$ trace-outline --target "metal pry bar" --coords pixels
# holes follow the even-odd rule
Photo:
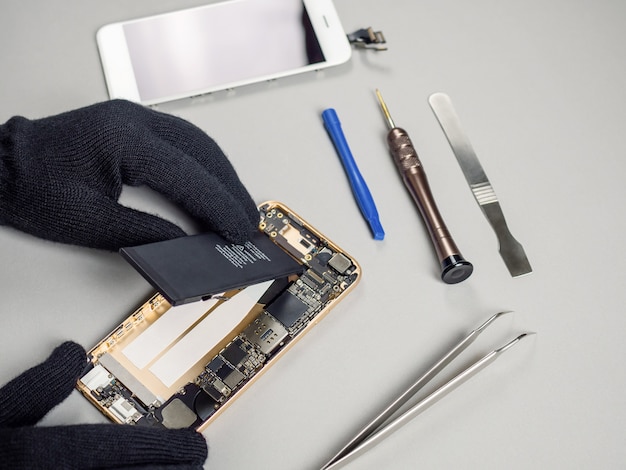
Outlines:
[[[448,352],[413,384],[377,416],[330,460],[321,470],[335,470],[353,460],[384,439],[409,421],[432,405],[494,361],[504,352],[532,333],[524,333],[514,338],[502,346],[492,351],[479,360],[475,362],[413,406],[398,416],[394,416],[412,397],[470,345],[486,328],[503,315],[511,312],[499,312],[491,317],[481,325],[472,331]]]
[[[448,95],[444,93],[434,93],[429,98],[430,105],[447,139],[477,202],[496,234],[499,244],[499,252],[512,277],[516,277],[531,273],[532,269],[523,247],[513,236],[508,227],[498,199],[467,136],[462,129],[459,118]]]
[[[374,31],[372,27],[360,29],[352,33],[347,35],[349,42],[356,47],[378,51],[383,51],[387,50],[387,47],[381,44],[386,44],[386,40],[382,32],[383,31]]]

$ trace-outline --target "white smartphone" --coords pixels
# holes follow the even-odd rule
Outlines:
[[[106,25],[98,30],[97,41],[110,98],[122,98],[149,105],[203,94],[333,66],[349,61],[351,54],[351,46],[331,0],[229,0],[179,11]]]

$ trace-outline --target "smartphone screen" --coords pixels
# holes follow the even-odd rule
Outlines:
[[[235,0],[121,23],[121,28],[140,102],[155,102],[167,97],[191,96],[233,85],[242,84],[283,75],[289,71],[302,69],[312,65],[325,63],[326,58],[303,0]]]

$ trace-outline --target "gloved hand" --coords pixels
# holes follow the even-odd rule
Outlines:
[[[86,365],[86,352],[77,343],[67,342],[56,348],[47,360],[23,373],[0,389],[0,468],[15,469],[39,469],[43,468],[68,469],[148,468],[153,469],[201,469],[207,457],[206,442],[201,434],[189,429],[173,430],[162,430],[129,425],[107,424],[95,424],[45,427],[35,425],[49,410],[61,402],[70,394]]]
[[[0,222],[36,236],[60,242],[110,250],[178,237],[185,235],[181,228],[156,216],[122,206],[117,202],[124,184],[133,186],[146,185],[164,195],[199,220],[205,229],[219,233],[232,243],[244,243],[258,224],[259,216],[253,201],[219,146],[201,130],[185,120],[122,100],[113,100],[38,120],[15,117],[0,127]]]

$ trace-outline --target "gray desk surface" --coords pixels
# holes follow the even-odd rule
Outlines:
[[[256,201],[275,199],[285,202],[361,261],[365,276],[357,289],[205,432],[211,448],[207,468],[316,469],[387,402],[467,331],[498,310],[515,310],[515,314],[468,354],[474,357],[512,335],[527,329],[539,332],[351,465],[349,469],[394,468],[623,468],[626,457],[624,442],[626,334],[624,248],[624,126],[626,122],[626,3],[619,1],[413,1],[336,0],[346,31],[370,25],[385,32],[390,50],[381,54],[356,52],[351,63],[329,71],[160,106],[199,125],[222,144]],[[61,341],[72,338],[89,348],[151,293],[149,286],[116,254],[54,244],[0,227],[0,254],[2,382],[45,357]],[[0,17],[0,121],[18,113],[34,119],[108,99],[95,42],[96,29],[106,23],[204,3],[190,0],[98,1],[6,2]],[[443,215],[463,254],[476,265],[470,280],[454,286],[442,284],[427,234],[387,154],[384,139],[385,128],[372,90],[379,87],[397,122],[412,133]],[[500,199],[512,231],[525,246],[535,273],[512,280],[499,256],[495,237],[473,198],[426,100],[435,90],[449,93]],[[334,106],[377,203],[387,235],[383,242],[374,241],[354,202],[343,170],[321,122],[320,112]],[[104,420],[77,392],[47,417],[44,424],[96,422]],[[122,194],[126,204],[155,209],[189,227],[186,216],[151,193],[136,189]]]

